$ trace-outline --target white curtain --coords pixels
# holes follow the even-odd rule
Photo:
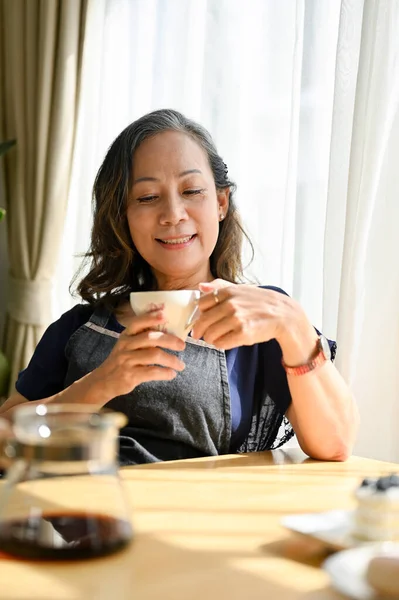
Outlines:
[[[87,250],[91,221],[91,188],[96,172],[110,143],[127,124],[154,108],[172,107],[201,122],[210,130],[238,188],[237,201],[255,247],[256,259],[246,273],[265,284],[281,285],[303,305],[313,323],[331,338],[338,338],[339,352],[338,366],[354,389],[362,415],[362,426],[357,453],[388,459],[399,459],[395,427],[398,381],[396,363],[399,350],[398,304],[399,300],[398,270],[395,266],[394,229],[399,203],[395,198],[397,170],[393,167],[399,144],[398,97],[399,0],[284,0],[89,0],[79,118],[67,217],[54,306],[54,317],[74,304],[66,289],[79,260],[75,255]]]
[[[399,280],[398,246],[399,204],[399,171],[398,167],[399,143],[399,0],[369,1],[364,3],[358,70],[352,125],[352,137],[349,156],[338,158],[340,143],[337,139],[332,147],[337,157],[329,177],[339,179],[335,169],[345,170],[348,182],[345,219],[340,222],[344,237],[341,283],[338,308],[338,338],[341,348],[338,366],[355,391],[361,411],[362,425],[357,447],[359,453],[378,458],[399,461],[399,442],[397,431],[399,420]],[[329,249],[332,256],[334,221],[327,220],[327,230],[330,242]],[[328,200],[331,214],[339,200],[333,191]],[[336,74],[342,89],[347,76],[343,70]],[[340,96],[346,95],[343,88]],[[340,65],[347,65],[342,59]]]

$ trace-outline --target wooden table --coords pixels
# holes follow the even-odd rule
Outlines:
[[[72,564],[32,563],[7,559],[0,560],[0,598],[10,600],[225,600],[288,600],[299,598],[306,600],[336,600],[342,597],[330,588],[328,577],[319,567],[325,557],[320,545],[288,533],[280,524],[281,517],[290,513],[300,513],[353,507],[353,490],[363,477],[388,473],[399,469],[398,465],[355,457],[344,463],[327,463],[311,461],[298,449],[245,455],[229,455],[220,457],[146,465],[123,469],[121,473],[131,501],[136,537],[134,543],[120,554],[105,558]]]

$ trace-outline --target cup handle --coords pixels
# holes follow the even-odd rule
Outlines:
[[[192,326],[194,323],[196,319],[197,314],[199,310],[197,304],[194,308],[194,309],[189,317],[187,322],[185,326],[185,330],[186,329]]]

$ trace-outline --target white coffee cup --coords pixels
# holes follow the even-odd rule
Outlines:
[[[161,325],[160,329],[171,333],[184,340],[191,330],[198,312],[197,306],[197,302],[200,296],[200,291],[196,290],[175,290],[171,291],[132,292],[130,295],[130,304],[135,314],[139,316],[157,308],[162,304],[164,305],[164,311],[166,318],[166,322]]]

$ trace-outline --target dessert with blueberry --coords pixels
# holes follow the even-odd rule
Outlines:
[[[356,497],[358,501],[358,506],[355,515],[354,533],[359,538],[370,541],[399,541],[399,475],[393,474],[373,479],[368,478],[363,480],[356,492]]]

